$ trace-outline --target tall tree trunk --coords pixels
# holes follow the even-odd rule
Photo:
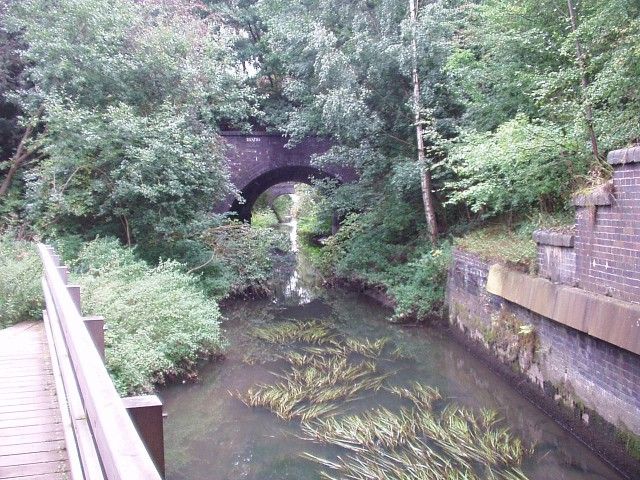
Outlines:
[[[584,105],[584,113],[591,144],[592,152],[596,160],[600,159],[598,144],[594,129],[593,110],[590,102],[587,98],[587,89],[589,85],[586,68],[585,56],[579,39],[577,35],[577,17],[573,0],[567,0],[568,9],[573,33],[576,35],[575,43],[576,45],[576,59],[581,75],[581,80],[582,94]]]
[[[10,165],[5,177],[0,185],[0,198],[6,195],[11,185],[13,179],[21,166],[34,152],[28,149],[26,144],[34,130],[34,126],[40,117],[43,111],[43,107],[40,107],[36,114],[35,119],[27,125],[15,152],[9,161]]]
[[[424,149],[423,126],[420,108],[420,87],[418,71],[417,32],[417,20],[418,0],[409,0],[410,15],[412,26],[412,38],[411,42],[412,54],[413,110],[416,129],[416,135],[418,154],[418,161],[420,168],[422,196],[427,224],[431,241],[435,242],[438,235],[438,227],[435,212],[434,201],[432,192],[430,164],[426,160]]]

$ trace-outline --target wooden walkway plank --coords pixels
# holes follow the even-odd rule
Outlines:
[[[0,457],[0,468],[10,466],[17,466],[29,464],[48,462],[58,462],[66,460],[66,452],[64,448],[62,449],[37,452],[31,452],[18,454],[4,455]]]
[[[27,433],[21,435],[0,437],[0,450],[6,447],[8,448],[17,445],[29,444],[47,442],[51,441],[64,440],[64,433],[62,428],[47,432]]]
[[[18,419],[24,419],[33,418],[54,420],[59,417],[59,410],[57,405],[54,404],[47,407],[38,409],[34,408],[15,411],[7,413],[0,412],[0,424],[4,421]]]
[[[26,322],[0,330],[0,479],[31,480],[46,480],[69,479],[69,467],[66,447],[59,407],[55,390],[55,383],[43,322]]]
[[[63,450],[65,448],[65,444],[64,440],[53,440],[51,441],[42,441],[38,442],[34,441],[27,443],[12,445],[6,445],[3,449],[3,454],[9,456],[21,454]]]
[[[50,409],[57,408],[57,405],[55,401],[55,397],[52,396],[51,398],[41,399],[40,401],[28,402],[18,402],[13,405],[5,405],[0,403],[0,416],[7,413],[29,411],[46,410]]]
[[[29,475],[56,474],[68,472],[66,461],[55,460],[50,462],[28,463],[21,465],[2,467],[0,469],[0,479],[22,479],[24,476]]]

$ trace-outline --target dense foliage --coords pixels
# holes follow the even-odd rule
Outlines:
[[[187,2],[104,0],[47,2],[42,0],[11,2],[5,27],[21,35],[26,47],[19,53],[25,64],[24,83],[12,96],[27,117],[37,118],[42,127],[28,140],[38,162],[24,174],[25,190],[24,213],[37,229],[65,233],[114,233],[129,244],[186,235],[206,221],[212,205],[229,192],[228,175],[222,164],[224,149],[216,132],[222,122],[240,123],[254,112],[254,93],[242,83],[243,73],[232,61],[230,42],[235,34],[216,25],[206,12]]]
[[[514,119],[505,122],[492,133],[469,132],[461,136],[449,157],[451,167],[456,176],[445,184],[450,193],[447,202],[452,204],[463,203],[473,212],[492,217],[509,212],[526,212],[538,208],[543,211],[553,211],[566,205],[576,174],[585,171],[584,164],[577,162],[579,146],[556,125],[545,123],[533,123],[521,114]]]
[[[24,224],[28,233],[57,238],[60,243],[92,239],[97,234],[117,236],[123,243],[138,244],[137,253],[151,263],[173,257],[201,277],[201,286],[217,297],[248,290],[264,291],[271,267],[266,259],[280,242],[272,230],[231,227],[211,213],[216,201],[238,186],[229,186],[219,129],[249,126],[285,132],[293,143],[308,135],[330,136],[336,146],[316,162],[338,162],[357,168],[361,180],[348,186],[321,181],[301,211],[300,231],[308,240],[329,236],[333,214],[346,219],[342,232],[312,252],[328,273],[383,286],[397,300],[401,311],[424,313],[440,305],[447,234],[458,235],[486,221],[506,220],[510,227],[540,211],[553,213],[566,210],[571,190],[607,177],[603,161],[607,151],[637,142],[640,132],[640,7],[636,0],[596,0],[589,2],[550,0],[433,0],[418,2],[417,22],[410,21],[407,0],[207,0],[202,4],[187,0],[91,0],[85,1],[5,0],[1,3],[0,96],[4,146],[0,166],[14,187],[2,196],[2,224]],[[425,235],[421,175],[426,165],[430,167],[443,245]],[[416,161],[413,61],[415,53],[420,87],[418,111],[424,133],[426,164]],[[274,223],[272,210],[264,208],[254,216],[258,227]]]
[[[177,262],[165,261],[154,267],[136,258],[131,249],[123,248],[116,239],[99,239],[87,244],[80,252],[75,265],[77,272],[75,279],[83,288],[83,311],[104,316],[107,328],[105,336],[107,366],[121,394],[151,391],[155,383],[162,383],[166,379],[191,373],[199,356],[219,353],[223,344],[219,323],[220,315],[216,302],[208,298],[198,286],[196,277],[183,273]]]
[[[43,303],[42,289],[40,281],[42,269],[39,257],[33,245],[27,242],[17,242],[6,236],[0,236],[0,287],[0,329],[21,321],[41,319]]]
[[[269,228],[253,228],[245,224],[233,223],[205,231],[202,236],[204,243],[213,251],[212,262],[208,267],[215,270],[203,275],[203,280],[208,289],[215,295],[221,297],[247,295],[264,295],[271,292],[274,271],[278,265],[279,255],[289,251],[288,237],[283,232]]]

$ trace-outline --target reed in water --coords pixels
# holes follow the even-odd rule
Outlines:
[[[384,372],[379,364],[390,341],[385,338],[376,340],[345,338],[324,322],[286,322],[254,330],[251,334],[268,343],[289,347],[277,357],[287,365],[282,371],[274,372],[275,382],[256,386],[243,393],[236,391],[235,396],[249,406],[267,408],[283,420],[300,420],[301,439],[343,448],[346,453],[333,459],[323,458],[305,452],[303,456],[327,468],[322,474],[325,479],[384,480],[478,480],[482,479],[523,480],[527,478],[520,468],[522,461],[533,450],[524,446],[521,440],[501,425],[501,420],[496,411],[484,409],[477,412],[453,403],[447,403],[437,388],[417,382],[406,385],[387,385],[393,372]],[[383,406],[347,415],[346,406],[368,392],[382,391],[397,398],[398,408],[393,410]]]

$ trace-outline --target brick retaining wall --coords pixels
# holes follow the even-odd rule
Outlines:
[[[454,252],[448,280],[447,293],[451,322],[464,331],[467,336],[480,342],[504,361],[510,363],[543,391],[575,409],[585,422],[591,421],[594,412],[615,427],[629,429],[640,436],[640,356],[634,354],[544,317],[486,291],[486,284],[490,265],[472,254],[458,250]],[[520,322],[534,326],[536,344],[533,360],[523,356],[509,359],[497,350],[489,334],[498,317],[507,315],[512,316]]]
[[[611,152],[607,159],[614,169],[612,181],[575,197],[576,215],[575,232],[569,235],[553,232],[540,231],[533,235],[538,245],[538,265],[540,275],[551,280],[640,305],[640,146]],[[570,242],[563,242],[560,237],[572,237]]]

